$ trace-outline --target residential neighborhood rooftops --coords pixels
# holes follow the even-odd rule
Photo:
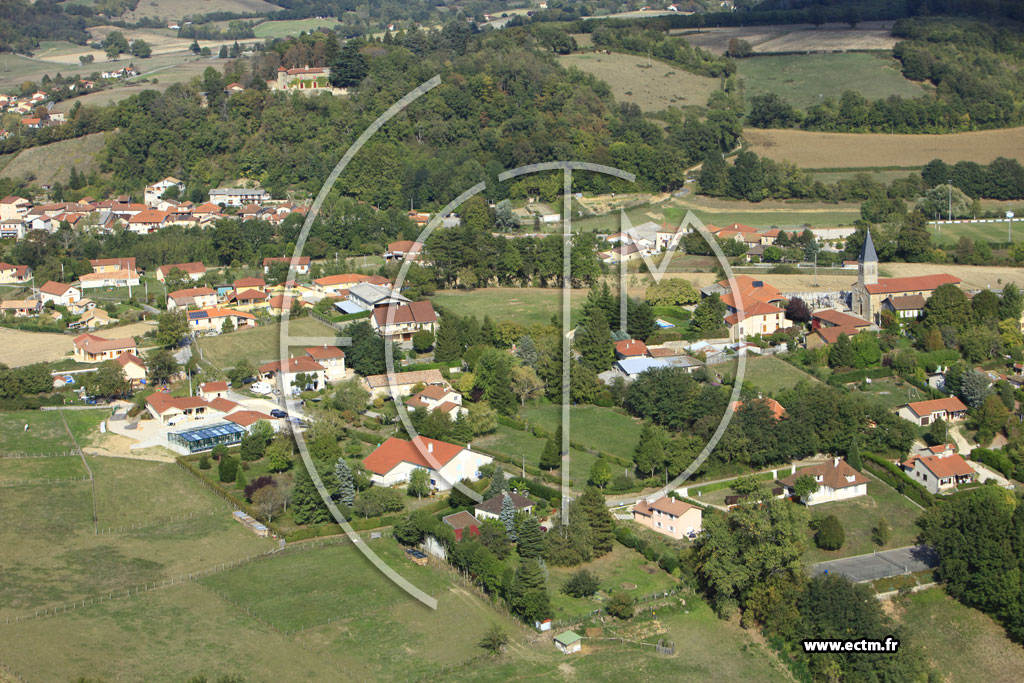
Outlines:
[[[514,492],[507,492],[493,497],[476,505],[474,510],[487,512],[496,515],[500,515],[502,508],[505,495],[510,497],[515,507],[516,511],[524,510],[533,506],[534,502],[526,497]]]
[[[200,397],[196,396],[190,397],[173,397],[168,394],[161,392],[156,392],[146,397],[146,402],[155,410],[157,414],[162,414],[172,409],[183,410],[209,406],[209,403]]]
[[[233,285],[236,290],[241,290],[266,286],[266,282],[263,278],[255,277],[244,277],[234,281]]]
[[[828,344],[833,344],[844,334],[850,337],[855,336],[861,330],[851,326],[836,326],[832,327],[822,327],[814,331]]]
[[[90,259],[90,264],[93,268],[109,266],[117,266],[117,270],[130,270],[134,271],[136,268],[136,257],[119,257],[117,258]]]
[[[82,349],[88,353],[101,353],[107,351],[114,351],[123,349],[136,348],[137,344],[133,338],[128,338],[106,339],[93,334],[85,333],[74,338],[73,343],[75,346]]]
[[[437,316],[430,301],[420,301],[402,305],[388,305],[375,308],[372,315],[377,325],[415,323],[422,324],[436,322]]]
[[[664,496],[652,502],[644,500],[639,501],[633,508],[633,511],[645,515],[649,515],[655,510],[672,515],[677,517],[681,516],[691,509],[696,509],[696,506],[690,504],[667,496]]]
[[[216,295],[216,290],[208,287],[194,287],[192,288],[180,289],[169,293],[167,297],[177,300],[191,297]]]
[[[442,517],[442,521],[454,529],[462,529],[480,526],[480,522],[477,518],[467,511],[462,511]]]
[[[210,392],[224,392],[228,391],[228,383],[225,381],[212,381],[199,384],[199,391],[203,393]]]
[[[304,350],[309,356],[315,360],[327,360],[337,358],[344,358],[345,354],[343,350],[338,347],[325,345],[323,346],[308,347]]]
[[[71,284],[60,283],[51,280],[47,282],[40,287],[40,292],[52,295],[59,296],[65,294],[68,290],[72,288]]]
[[[283,372],[288,374],[297,373],[310,373],[319,372],[324,370],[323,366],[308,356],[297,356],[283,361],[277,360],[259,366],[258,371],[263,374],[271,372]]]
[[[945,479],[953,477],[971,476],[976,473],[967,462],[958,454],[948,455],[914,455],[902,464],[906,467],[912,469],[918,460],[923,465],[939,479]]]
[[[80,276],[79,281],[86,282],[110,280],[123,280],[121,281],[136,280],[140,277],[136,271],[122,270],[94,273],[87,273]]]
[[[407,463],[430,469],[439,469],[452,460],[457,454],[463,450],[461,446],[420,436],[413,441],[407,441],[393,437],[388,439],[363,460],[364,467],[371,472],[381,475],[386,474],[401,462]],[[428,457],[434,462],[429,462]]]
[[[430,369],[428,370],[422,370],[406,372],[397,372],[393,374],[394,385],[408,386],[420,383],[427,384],[448,384],[439,369]],[[391,383],[388,374],[369,375],[365,379],[368,385],[372,388],[388,387]]]
[[[261,420],[265,420],[270,421],[275,419],[271,416],[255,410],[239,410],[228,415],[223,419],[243,427],[247,427]]]

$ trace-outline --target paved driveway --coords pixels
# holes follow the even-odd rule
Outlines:
[[[912,546],[824,562],[811,566],[810,571],[812,575],[831,573],[837,573],[845,576],[854,582],[869,581],[881,578],[931,569],[938,565],[938,557],[931,548],[923,546]]]

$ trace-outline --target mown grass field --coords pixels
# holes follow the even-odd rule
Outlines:
[[[0,177],[16,179],[33,178],[39,183],[67,182],[72,167],[83,173],[91,173],[99,170],[98,159],[106,137],[106,133],[95,133],[89,135],[22,150],[0,172]]]
[[[930,662],[945,679],[957,683],[971,683],[975,681],[991,681],[995,683],[1009,683],[1024,680],[1024,648],[1007,638],[1005,630],[990,617],[947,596],[941,588],[934,588],[911,595],[897,610],[897,616],[904,626],[906,637],[919,645]]]
[[[628,461],[632,459],[635,446],[639,439],[641,424],[632,418],[611,409],[588,405],[578,405],[570,408],[570,440],[589,449],[615,455]],[[538,425],[552,435],[561,423],[561,406],[551,404],[528,406],[524,412],[527,422]]]
[[[563,567],[549,566],[548,584],[555,619],[568,619],[581,617],[602,606],[612,591],[624,591],[636,598],[640,598],[675,588],[679,582],[654,563],[649,562],[639,553],[616,542],[610,553],[577,567]],[[572,574],[581,569],[587,569],[600,578],[600,592],[592,598],[576,598],[562,593],[561,588]]]
[[[804,556],[805,562],[814,563],[844,557],[866,554],[878,549],[903,547],[915,543],[918,531],[915,521],[921,514],[921,509],[894,489],[865,471],[866,476],[871,480],[867,487],[868,495],[848,500],[816,505],[809,509],[812,517],[836,515],[844,528],[845,544],[837,551],[818,550],[813,541],[813,532],[807,532],[807,551]],[[892,531],[889,542],[884,546],[878,546],[871,540],[871,533],[880,518],[885,518]]]
[[[0,453],[50,454],[73,451],[74,447],[72,440],[68,435],[60,411],[16,411],[14,412],[0,412]],[[89,444],[93,431],[108,414],[106,410],[86,410],[82,411],[64,411],[68,426],[81,447]],[[24,430],[27,423],[28,431]]]
[[[873,379],[871,384],[863,388],[858,384],[851,387],[852,391],[857,395],[862,396],[871,402],[887,409],[893,409],[910,401],[925,400],[926,398],[922,392],[912,385],[899,381],[894,378]]]
[[[668,206],[664,208],[663,213],[665,220],[674,225],[678,225],[690,209],[703,223],[723,226],[738,222],[758,228],[778,227],[790,230],[808,225],[814,227],[833,227],[851,225],[860,218],[859,205],[833,205],[827,208],[792,203],[788,205],[771,206],[766,203],[756,204],[742,201],[726,202],[717,201],[711,206],[706,205],[702,200],[695,199],[684,202],[680,202],[681,206]]]
[[[476,443],[489,451],[494,451],[508,457],[513,465],[518,465],[525,460],[526,466],[539,467],[540,458],[546,443],[546,439],[540,439],[525,431],[513,429],[499,424],[495,432],[477,439]],[[570,475],[577,489],[585,486],[596,456],[570,447]]]
[[[439,291],[430,298],[434,304],[461,316],[474,315],[481,321],[488,315],[495,322],[506,320],[513,321],[524,325],[541,324],[550,324],[552,317],[561,311],[562,301],[562,290],[557,288],[510,288],[497,287],[467,291]],[[572,305],[575,312],[587,295],[587,290],[579,289],[572,292]]]
[[[759,155],[774,159],[791,161],[802,168],[818,169],[893,166],[922,166],[934,159],[939,158],[950,164],[963,160],[987,163],[1000,156],[1010,156],[1024,145],[1024,128],[1015,128],[936,135],[865,133],[827,133],[792,129],[768,130],[747,128],[743,133],[749,149]]]
[[[93,523],[93,494],[90,482],[49,485],[26,485],[4,488],[0,500],[0,512],[6,524],[0,530],[0,547],[6,549],[0,557],[0,617],[32,614],[38,609],[184,575],[271,549],[274,541],[258,538],[231,518],[229,507],[175,465],[116,458],[88,457],[96,479],[98,525],[103,532],[96,536]],[[192,519],[180,520],[188,512],[203,513]],[[122,530],[122,525],[142,525],[134,530]]]
[[[36,458],[0,458],[0,482],[19,481],[27,481],[45,479],[57,479],[87,477],[87,473],[79,455]]]
[[[910,98],[922,95],[926,90],[919,84],[904,78],[900,72],[898,62],[890,56],[865,53],[759,56],[737,60],[738,73],[748,99],[752,96],[771,92],[775,93],[798,109],[805,109],[830,97],[837,98],[846,90],[854,90],[871,100],[895,95]]]
[[[254,366],[281,358],[280,340],[281,323],[274,323],[249,329],[237,330],[231,333],[202,338],[195,343],[202,351],[202,360],[220,369],[233,367],[241,358],[248,358]],[[331,327],[311,317],[303,317],[289,321],[289,333],[293,336],[331,336],[337,332]]]
[[[565,67],[571,66],[593,75],[608,84],[617,101],[633,103],[645,111],[661,111],[669,107],[704,106],[710,94],[720,87],[719,79],[699,76],[686,71],[679,67],[644,57],[618,53],[605,54],[595,53],[580,53],[559,57],[557,61]]]
[[[334,17],[326,17],[322,18],[315,18],[292,20],[265,21],[255,25],[252,30],[257,38],[281,38],[291,35],[296,35],[301,32],[312,32],[319,28],[333,29],[339,22]]]
[[[987,242],[1007,243],[1011,238],[1014,243],[1024,240],[1024,221],[1015,217],[1011,228],[1006,220],[998,220],[982,223],[964,223],[940,225],[932,224],[928,226],[934,243],[940,245],[951,245],[959,241],[962,237],[966,237],[973,241],[979,240]],[[1015,211],[1015,215],[1022,215]]]
[[[780,359],[770,356],[761,357],[757,356],[747,356],[743,381],[752,385],[767,394],[772,395],[777,394],[780,390],[793,387],[801,381],[817,382],[816,378],[809,374]],[[733,360],[719,365],[711,366],[713,370],[724,375],[736,376],[738,361]]]

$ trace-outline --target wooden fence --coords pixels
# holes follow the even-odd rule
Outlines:
[[[59,478],[47,479],[6,480],[0,482],[0,488],[40,484],[57,484],[77,482],[88,481],[92,480],[90,476],[84,476],[80,477]]]

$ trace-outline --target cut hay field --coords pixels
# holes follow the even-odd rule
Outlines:
[[[710,94],[719,88],[719,80],[695,75],[675,66],[661,62],[631,55],[616,53],[606,54],[590,53],[566,55],[557,59],[565,67],[573,66],[606,82],[617,100],[636,104],[645,111],[660,111],[672,106],[704,106]]]
[[[788,160],[803,168],[818,169],[894,166],[921,166],[938,157],[951,164],[960,161],[988,163],[998,156],[1014,155],[1016,150],[1024,149],[1024,128],[1006,129],[937,135],[829,133],[794,130],[744,129],[744,136],[751,151],[775,160]]]
[[[756,52],[811,51],[825,52],[851,50],[890,50],[897,41],[890,33],[891,22],[861,22],[854,30],[845,24],[825,24],[818,27],[808,24],[771,26],[716,27],[700,29],[674,29],[669,32],[673,35],[683,35],[691,44],[718,54],[723,54],[727,51],[729,41],[733,38],[742,39],[750,43]]]
[[[913,594],[896,609],[896,616],[905,629],[905,637],[917,643],[922,649],[925,656],[945,680],[955,683],[972,683],[976,681],[990,681],[994,683],[1013,683],[1024,679],[1024,650],[1007,637],[1004,629],[985,613],[963,605],[945,594],[940,587]]]
[[[28,458],[0,458],[0,482],[19,482],[50,479],[81,478],[89,476],[79,455],[67,456]]]
[[[203,361],[221,369],[233,367],[241,358],[247,358],[255,365],[280,359],[280,322],[249,329],[239,330],[226,334],[202,338],[196,342],[196,346],[201,349]],[[305,317],[289,321],[289,333],[294,336],[332,336],[337,332],[331,327],[311,317]]]
[[[927,90],[919,84],[904,78],[895,59],[890,56],[865,53],[843,53],[838,54],[787,55],[751,57],[737,61],[737,75],[741,79],[746,97],[770,92],[775,93],[798,109],[806,109],[828,97],[838,98],[845,90],[854,90],[871,100],[895,95],[911,98],[924,94]]]
[[[42,454],[69,453],[74,451],[74,443],[66,431],[70,429],[80,448],[91,443],[92,434],[98,427],[99,423],[109,415],[109,410],[98,409],[96,410],[64,411],[50,411],[28,410],[8,412],[0,412],[0,453],[33,454]]]
[[[338,19],[331,17],[305,19],[270,21],[261,22],[253,27],[253,32],[257,38],[280,38],[305,32],[312,32],[319,28],[332,29],[339,25]]]
[[[247,13],[268,13],[280,11],[281,7],[262,0],[140,0],[133,11],[125,12],[120,18],[130,23],[144,17],[173,18],[179,18],[195,14],[204,14],[216,11],[242,14]]]
[[[57,182],[68,182],[72,165],[80,172],[88,174],[99,170],[98,157],[105,143],[106,133],[100,132],[23,150],[4,166],[0,176],[20,180],[26,178],[32,178],[39,183],[50,184]]]

